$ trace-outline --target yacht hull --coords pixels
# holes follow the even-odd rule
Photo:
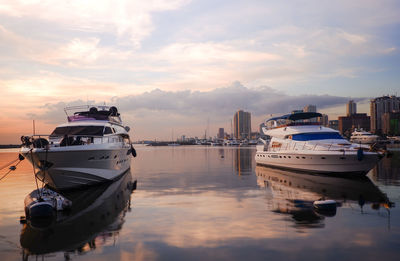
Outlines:
[[[375,153],[366,153],[361,157],[354,153],[342,154],[344,153],[310,154],[287,153],[281,152],[278,153],[274,152],[257,151],[255,158],[257,164],[262,165],[279,168],[318,173],[338,175],[365,176],[376,164],[380,158],[379,154]]]
[[[76,150],[66,149],[51,149],[47,151],[44,149],[34,149],[31,151],[22,151],[22,154],[31,162],[35,169],[36,176],[42,181],[51,187],[58,190],[67,190],[114,180],[127,171],[130,167],[130,155],[128,146],[123,148],[95,149]]]

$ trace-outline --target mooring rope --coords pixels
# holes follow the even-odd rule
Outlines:
[[[5,168],[10,165],[19,160],[19,158],[18,158],[14,160],[13,160],[10,162],[2,166],[0,169],[1,170]]]
[[[33,172],[35,177],[35,181],[38,193],[39,193],[39,199],[41,199],[42,198],[41,191],[40,191],[37,179],[38,179],[37,174],[35,172],[35,165],[33,155],[32,148],[30,151],[32,162]]]
[[[45,154],[45,158],[43,172],[42,187],[42,191],[45,185],[45,182],[44,182],[46,175],[47,162],[48,156],[48,148],[46,148],[45,151],[46,151]]]
[[[0,181],[6,177],[10,172],[11,174],[11,171],[14,171],[21,161],[25,159],[24,158],[20,153],[18,157],[18,158],[1,167],[0,170],[1,170],[10,165],[19,160],[19,162],[18,163],[14,165],[9,167],[9,171],[6,173],[1,177],[0,176]]]

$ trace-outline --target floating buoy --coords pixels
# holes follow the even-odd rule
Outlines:
[[[337,204],[335,200],[317,200],[319,201],[314,201],[313,204],[314,208],[318,209],[319,210],[335,210],[337,206]]]

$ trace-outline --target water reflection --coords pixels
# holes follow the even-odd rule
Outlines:
[[[395,185],[399,186],[400,184],[400,151],[395,151],[390,153],[389,156],[383,158],[377,165],[373,170],[373,177],[374,179],[383,183],[386,185]]]
[[[241,176],[242,175],[251,175],[253,172],[253,154],[251,149],[245,148],[242,148],[234,150],[234,161],[235,169],[237,173],[237,175]]]
[[[337,201],[340,206],[350,205],[355,203],[358,207],[361,214],[366,205],[370,205],[371,209],[378,211],[381,208],[388,210],[394,205],[380,189],[367,177],[360,179],[350,179],[294,172],[290,171],[270,168],[262,166],[256,166],[257,183],[259,186],[268,190],[272,195],[271,208],[273,212],[290,215],[296,227],[320,228],[324,226],[323,220],[327,217],[331,217],[336,215],[336,210],[332,211],[322,211],[316,210],[313,206],[314,201],[322,199],[333,199]]]
[[[140,147],[132,168],[133,176],[138,178],[140,185],[131,201],[135,209],[134,213],[125,212],[128,206],[120,206],[109,220],[101,222],[101,215],[107,218],[106,211],[113,211],[106,205],[112,203],[95,203],[97,198],[105,192],[107,186],[97,192],[89,192],[83,197],[87,202],[68,216],[71,221],[61,219],[45,229],[32,228],[32,224],[27,224],[22,231],[24,239],[20,236],[21,226],[18,221],[23,212],[23,198],[35,188],[31,165],[26,164],[26,170],[18,169],[18,175],[11,175],[0,184],[0,260],[21,260],[20,241],[30,259],[62,260],[65,252],[67,258],[76,259],[81,252],[80,260],[266,260],[338,260],[374,260],[381,258],[388,260],[397,260],[399,255],[400,221],[400,208],[390,208],[390,230],[386,229],[389,220],[387,198],[399,204],[399,187],[368,180],[346,180],[338,178],[322,177],[319,182],[315,176],[288,172],[262,167],[256,167],[254,160],[255,149],[226,147],[179,146],[181,147]],[[306,203],[323,197],[341,202],[336,213],[318,213]],[[253,169],[250,175],[243,174],[245,168]],[[239,162],[241,157],[247,157],[249,164],[244,161]],[[110,201],[114,200],[115,194],[110,192]],[[97,222],[90,228],[90,220]],[[13,155],[8,161],[17,156]]]
[[[63,251],[65,259],[69,259],[72,254],[81,254],[103,246],[110,240],[115,239],[123,225],[126,212],[130,210],[130,197],[133,186],[131,173],[128,171],[118,180],[110,184],[104,184],[86,189],[62,194],[72,201],[72,209],[67,213],[59,212],[56,217],[46,224],[43,222],[36,222],[33,220],[29,220],[23,226],[20,237],[20,243],[23,249],[23,260],[28,260],[29,256],[36,255],[43,255],[49,253]]]

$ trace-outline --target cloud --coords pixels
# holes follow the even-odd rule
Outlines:
[[[210,135],[215,132],[218,126],[228,128],[228,123],[236,111],[240,109],[251,112],[253,120],[253,127],[255,127],[271,114],[284,114],[289,113],[293,110],[302,109],[305,105],[314,104],[321,110],[339,105],[343,105],[348,101],[347,97],[327,95],[292,95],[277,91],[271,87],[263,86],[255,88],[246,87],[239,82],[234,82],[232,85],[207,91],[193,91],[189,90],[179,91],[165,91],[158,89],[136,95],[130,95],[110,98],[106,103],[117,106],[126,124],[134,128],[135,132],[135,138],[171,138],[171,130],[175,129],[175,135],[182,133],[189,135],[203,135],[209,121],[211,129]],[[103,105],[103,101],[91,101],[76,100],[69,102],[48,103],[40,107],[41,112],[28,117],[42,120],[47,124],[59,124],[65,121],[65,115],[63,110],[66,106],[89,104]]]
[[[0,75],[10,78],[9,69],[15,69],[16,78],[40,77],[43,70],[59,74],[60,78],[80,82],[90,82],[102,86],[104,82],[113,86],[129,84],[134,87],[125,89],[115,95],[138,93],[158,88],[162,90],[193,90],[206,91],[225,85],[233,78],[252,86],[266,85],[299,94],[305,94],[305,85],[314,93],[322,94],[329,81],[338,79],[349,82],[354,79],[359,79],[373,71],[383,75],[389,66],[381,62],[377,63],[373,59],[387,59],[398,54],[398,45],[385,30],[376,31],[377,25],[364,24],[360,21],[382,18],[385,12],[389,14],[384,25],[396,23],[396,6],[389,0],[380,5],[370,1],[359,11],[360,3],[327,3],[318,1],[308,5],[280,3],[275,1],[262,3],[258,2],[205,2],[201,4],[184,0],[168,1],[78,1],[72,0],[55,4],[51,1],[13,1],[0,4],[0,17],[5,21],[0,27],[0,55],[6,63],[0,64]],[[64,87],[50,83],[54,92],[63,93]],[[340,95],[336,88],[331,94]]]
[[[68,29],[85,32],[109,32],[117,35],[119,40],[136,48],[139,48],[143,39],[149,35],[154,28],[151,19],[151,13],[156,12],[178,9],[187,3],[187,0],[182,0],[166,1],[160,0],[140,1],[126,1],[94,0],[82,1],[76,0],[56,2],[50,0],[38,1],[23,1],[17,0],[6,3],[1,3],[0,8],[0,14],[4,14],[9,16],[43,20]]]
[[[214,115],[216,114],[222,117],[230,116],[239,109],[244,109],[257,116],[274,113],[286,113],[292,110],[301,108],[308,104],[315,104],[319,108],[325,108],[336,105],[346,103],[348,98],[344,97],[327,95],[290,95],[277,91],[271,87],[263,86],[256,88],[250,88],[246,87],[239,82],[235,82],[230,86],[221,88],[217,88],[209,91],[189,91],[191,90],[171,92],[158,89],[138,95],[132,95],[124,97],[117,97],[112,100],[120,105],[122,109],[133,112],[140,109],[144,109],[150,111],[163,111],[167,113],[180,114],[190,116],[203,115],[201,114]]]

